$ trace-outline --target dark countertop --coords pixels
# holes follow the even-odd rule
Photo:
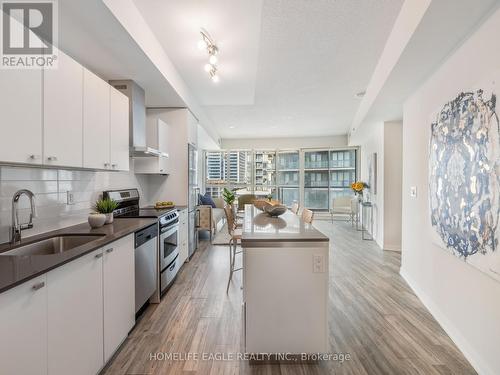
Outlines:
[[[99,248],[130,234],[156,223],[158,219],[150,218],[115,218],[113,223],[96,229],[91,229],[88,223],[84,223],[29,237],[22,240],[22,246],[45,238],[65,234],[105,234],[104,236],[93,241],[64,252],[56,254],[23,256],[0,255],[0,293],[4,291],[80,257]],[[19,247],[18,245],[12,247],[8,244],[0,244],[0,253]]]
[[[259,210],[252,205],[245,205],[242,239],[242,246],[249,245],[256,242],[328,242],[329,238],[310,224],[305,223],[299,216],[294,214],[289,210],[279,217],[271,217],[267,214]]]

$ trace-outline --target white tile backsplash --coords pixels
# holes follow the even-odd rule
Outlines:
[[[80,223],[85,222],[93,204],[100,196],[104,190],[126,188],[138,188],[141,196],[141,205],[151,204],[146,195],[148,181],[146,176],[135,175],[132,170],[128,172],[103,172],[23,167],[0,166],[0,243],[8,241],[11,222],[11,207],[13,194],[20,189],[28,189],[35,193],[37,212],[37,216],[34,220],[34,228],[22,232],[23,238],[36,234]],[[29,216],[29,200],[24,196],[19,203],[19,216],[22,222],[27,220]],[[74,205],[67,205],[67,191],[74,192]]]

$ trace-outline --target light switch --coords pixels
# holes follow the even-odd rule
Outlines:
[[[417,187],[415,186],[411,186],[410,189],[410,197],[415,198],[417,197]]]
[[[314,254],[313,257],[313,272],[316,273],[324,273],[325,271],[325,264],[324,256],[319,254]]]

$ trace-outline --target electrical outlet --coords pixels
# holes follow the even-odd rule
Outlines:
[[[74,197],[74,193],[71,191],[67,191],[67,205],[73,205],[75,204]]]
[[[324,256],[319,254],[314,254],[313,257],[313,272],[316,273],[324,273],[325,271],[325,263]]]
[[[410,197],[415,198],[417,197],[417,187],[415,186],[411,186],[410,189]]]

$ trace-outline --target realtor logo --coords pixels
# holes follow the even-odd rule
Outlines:
[[[1,68],[8,69],[54,68],[57,60],[55,53],[56,48],[52,47],[56,44],[57,32],[56,28],[57,20],[57,2],[50,0],[41,1],[35,0],[26,1],[18,0],[5,0],[0,2],[2,11],[1,19],[2,23],[1,28]]]

